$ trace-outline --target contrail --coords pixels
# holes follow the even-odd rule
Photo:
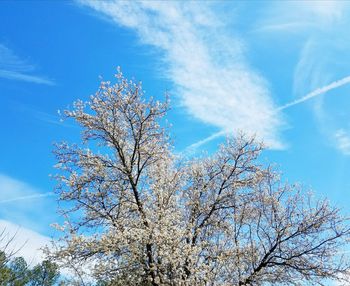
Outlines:
[[[309,93],[303,97],[299,99],[295,100],[277,108],[276,110],[278,111],[283,110],[295,105],[299,104],[317,96],[327,92],[330,90],[334,89],[343,85],[350,83],[350,76],[348,76],[344,78],[337,81],[335,81],[328,85],[317,89]]]
[[[1,199],[0,204],[12,202],[18,201],[31,199],[35,199],[45,197],[52,196],[55,194],[52,192],[48,192],[50,193],[40,194],[36,194],[25,196],[17,197],[9,199],[2,200]]]
[[[318,96],[327,92],[331,90],[350,83],[350,75],[339,80],[333,82],[323,87],[317,89],[296,100],[292,101],[281,106],[276,108],[275,111],[279,111],[284,110],[291,107],[304,102],[310,99]],[[215,133],[206,138],[192,144],[187,147],[186,146],[185,152],[192,151],[201,146],[221,136],[227,134],[223,131],[222,131]]]
[[[226,134],[226,132],[222,131],[220,131],[213,134],[208,137],[205,138],[190,145],[185,149],[187,153],[188,152],[196,149],[202,145]]]

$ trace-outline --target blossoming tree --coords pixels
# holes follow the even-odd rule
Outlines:
[[[60,181],[57,190],[61,202],[65,204],[64,213],[67,222],[62,226],[56,226],[65,233],[50,255],[64,266],[74,269],[82,277],[86,274],[106,285],[299,285],[303,283],[320,284],[327,279],[343,280],[349,269],[349,264],[341,252],[350,234],[348,220],[341,216],[339,209],[330,206],[326,200],[315,200],[297,186],[284,184],[271,167],[260,164],[258,158],[263,146],[250,138],[242,136],[230,139],[213,155],[205,158],[181,160],[173,154],[166,128],[161,128],[160,121],[167,111],[169,102],[162,103],[145,97],[141,85],[128,80],[118,71],[116,83],[102,82],[96,94],[87,102],[77,101],[73,109],[64,113],[82,126],[82,141],[79,145],[58,144],[55,151],[60,171],[56,178]]]

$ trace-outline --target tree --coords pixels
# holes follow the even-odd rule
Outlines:
[[[10,260],[13,257],[18,253],[24,245],[23,245],[19,247],[20,248],[16,247],[11,246],[14,244],[15,238],[17,233],[11,235],[9,232],[8,233],[5,227],[0,233],[0,267],[2,267],[6,265]]]
[[[4,252],[0,252],[0,261],[6,261],[6,263],[0,265],[0,286],[48,286],[61,285],[57,284],[60,275],[58,270],[58,266],[54,263],[48,261],[44,261],[30,269],[27,263],[23,257],[10,257]]]
[[[50,261],[46,260],[36,265],[31,269],[23,257],[17,256],[18,252],[25,247],[25,243],[19,247],[15,245],[15,240],[17,233],[10,235],[4,228],[0,233],[0,286],[52,286],[57,284],[60,275],[58,265]]]
[[[0,267],[0,285],[13,286],[25,286],[29,279],[28,271],[28,267],[26,261],[21,257],[15,257],[9,261],[9,263]],[[5,252],[1,252],[1,257],[5,257]]]
[[[18,286],[25,285],[28,279],[27,274],[27,264],[25,260],[21,257],[16,257],[16,255],[24,246],[19,247],[14,245],[16,234],[11,235],[6,231],[5,227],[0,233],[0,286],[5,285]]]
[[[102,285],[299,285],[303,283],[320,284],[326,279],[342,280],[349,270],[349,263],[340,252],[350,235],[349,222],[337,208],[330,206],[326,200],[315,200],[297,186],[283,183],[274,169],[259,163],[259,155],[264,147],[253,139],[241,135],[227,140],[214,155],[204,158],[181,160],[172,153],[167,130],[161,127],[160,123],[168,108],[168,101],[162,103],[144,97],[141,85],[128,80],[118,71],[116,83],[102,82],[97,92],[88,102],[76,101],[73,109],[65,112],[66,116],[75,120],[82,128],[82,142],[78,144],[58,143],[55,152],[59,170],[57,191],[61,202],[67,206],[61,210],[67,219],[63,226],[57,226],[64,234],[51,255],[58,263],[77,270],[82,278],[84,273],[101,281]]]
[[[30,281],[29,285],[32,286],[50,286],[55,285],[59,278],[60,274],[58,269],[58,265],[47,260],[45,260],[40,264],[36,265],[30,272]]]

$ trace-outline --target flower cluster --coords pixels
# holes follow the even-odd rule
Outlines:
[[[59,184],[57,190],[61,201],[65,203],[64,213],[67,220],[64,226],[58,228],[63,232],[62,241],[51,254],[56,261],[79,272],[81,278],[84,272],[107,285],[273,285],[298,284],[300,280],[318,283],[326,278],[341,279],[339,275],[347,273],[350,265],[335,253],[342,247],[350,233],[346,218],[341,217],[338,210],[329,206],[325,201],[313,201],[296,186],[284,185],[271,167],[260,164],[258,158],[264,146],[241,135],[229,140],[212,157],[182,161],[172,154],[167,131],[159,125],[168,108],[168,101],[161,103],[152,99],[146,100],[141,85],[128,80],[119,72],[116,77],[117,83],[103,82],[95,95],[88,102],[76,101],[73,110],[65,112],[66,116],[73,118],[82,128],[82,141],[80,145],[58,144],[56,151]]]

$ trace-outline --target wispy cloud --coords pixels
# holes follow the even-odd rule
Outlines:
[[[220,12],[212,7],[210,2],[170,2],[146,1],[142,2],[130,1],[80,1],[84,4],[92,8],[113,20],[117,24],[131,29],[137,33],[141,42],[159,49],[159,54],[165,65],[163,72],[175,85],[182,105],[186,108],[189,114],[205,123],[218,127],[220,132],[229,133],[234,133],[238,130],[244,130],[249,134],[254,134],[272,147],[281,147],[282,143],[279,137],[279,132],[283,120],[277,112],[266,80],[247,62],[245,50],[245,43],[242,38],[235,36],[222,18]]]
[[[251,27],[256,32],[280,35],[281,30],[287,38],[293,37],[299,44],[294,47],[303,46],[303,40],[306,44],[307,53],[302,53],[295,70],[294,89],[297,96],[304,94],[306,90],[314,90],[299,98],[279,107],[274,104],[267,82],[248,62],[245,48],[247,43],[237,34],[232,26],[228,27],[221,12],[209,2],[202,3],[160,2],[146,1],[142,2],[116,1],[96,1],[82,0],[81,3],[92,8],[117,24],[129,28],[137,33],[141,43],[157,48],[165,66],[162,72],[175,83],[182,104],[191,115],[205,123],[218,127],[219,131],[189,146],[185,152],[195,149],[221,136],[234,134],[243,129],[246,133],[256,135],[257,139],[264,141],[266,145],[275,148],[283,148],[284,145],[279,135],[283,122],[282,112],[288,108],[304,102],[349,83],[350,76],[334,81],[337,75],[329,76],[329,73],[318,72],[324,50],[314,54],[320,55],[321,59],[309,61],[310,50],[315,51],[312,39],[319,39],[313,35],[321,33],[333,33],[332,26],[342,24],[343,11],[346,5],[340,2],[326,1],[281,4],[277,2],[267,4],[267,8],[258,12],[259,18]]]
[[[3,78],[13,80],[17,80],[35,83],[40,84],[50,85],[54,85],[55,83],[51,80],[46,79],[42,77],[37,76],[29,75],[16,71],[4,70],[0,70],[0,78]]]
[[[0,218],[10,221],[12,221],[38,231],[47,231],[50,223],[56,220],[54,194],[51,192],[43,192],[27,183],[0,173]]]
[[[29,114],[35,118],[43,122],[51,124],[60,126],[62,127],[77,128],[77,125],[72,124],[65,120],[64,116],[61,114],[60,110],[57,110],[56,114],[54,113],[49,113],[38,109],[28,104],[16,103],[16,110],[19,110]]]
[[[279,107],[274,111],[278,112],[287,109],[291,107],[302,103],[327,92],[334,89],[350,83],[350,76],[349,76],[333,82],[323,87],[317,88],[317,89],[298,99],[285,104]],[[204,145],[218,138],[229,134],[226,132],[221,131],[213,134],[208,137],[194,143],[189,146],[185,149],[185,153],[190,153],[195,152],[195,150]],[[339,149],[346,151],[349,147],[349,152],[343,152],[346,153],[350,153],[350,137],[344,137],[346,135],[342,129],[342,132],[338,132],[334,135],[338,142]],[[349,143],[349,146],[346,144]]]
[[[43,198],[51,196],[54,196],[54,193],[50,192],[49,193],[41,194],[39,193],[31,195],[21,196],[8,199],[0,200],[0,204],[8,203],[11,202],[15,202],[25,200],[31,200],[36,199]]]
[[[337,148],[343,153],[347,155],[350,155],[350,133],[346,132],[344,129],[340,129],[336,131],[334,137],[336,145]]]
[[[14,52],[4,45],[0,43],[0,78],[12,80],[16,80],[34,83],[38,84],[53,85],[55,84],[55,82],[43,76],[32,74],[35,70],[35,66],[34,66],[19,58]]]
[[[312,30],[320,30],[325,29],[339,20],[344,12],[345,1],[334,1],[320,0],[322,1],[284,2],[272,2],[260,13],[260,17],[256,22],[254,31],[264,33],[284,33],[284,37],[289,37],[294,36],[298,33],[308,33]]]
[[[253,32],[260,32],[258,33],[265,32],[263,33],[270,32],[287,32],[285,31],[296,32],[305,29],[305,27],[314,27],[315,25],[314,23],[310,22],[306,22],[300,23],[302,22],[295,22],[281,23],[271,24],[267,24],[259,27],[254,30]]]
[[[31,186],[30,185],[19,180],[6,175],[0,173],[0,202],[3,201],[10,201],[17,198],[25,196],[32,195],[40,193],[37,189]]]
[[[317,123],[318,130],[324,135],[325,141],[328,141],[345,155],[349,155],[345,148],[347,140],[345,135],[350,130],[348,120],[350,114],[348,108],[350,100],[348,96],[336,96],[320,97],[320,94],[340,92],[344,95],[349,92],[349,87],[344,85],[349,84],[349,70],[348,63],[350,59],[350,40],[348,29],[350,24],[348,15],[350,10],[350,4],[345,1],[305,1],[303,2],[291,2],[285,3],[273,2],[261,12],[253,30],[263,38],[282,45],[288,41],[288,53],[293,59],[293,53],[298,56],[294,70],[293,89],[296,100],[280,107],[279,111],[283,111],[287,108],[306,101],[310,99],[315,98],[311,106]],[[314,91],[302,97],[309,89]],[[343,86],[341,90],[333,91],[333,89]],[[345,134],[338,131],[343,130]]]
[[[323,19],[323,24],[317,28],[321,31],[310,30],[309,35],[304,44],[295,70],[294,79],[294,89],[296,94],[300,94],[303,90],[321,86],[335,78],[349,74],[349,69],[347,63],[350,59],[350,40],[348,29],[350,23],[347,15],[350,9],[349,3],[345,2],[334,2],[327,5],[320,4],[317,12],[321,13],[319,19]],[[331,91],[336,87],[344,86],[336,99],[328,97],[318,99],[313,106],[314,115],[319,129],[329,143],[345,155],[350,155],[350,146],[349,117],[350,115],[348,107],[350,100],[347,95],[349,91],[349,87],[345,87],[350,81],[349,76],[333,82],[309,95],[310,98],[317,96],[317,94]],[[302,99],[308,100],[308,97]]]

